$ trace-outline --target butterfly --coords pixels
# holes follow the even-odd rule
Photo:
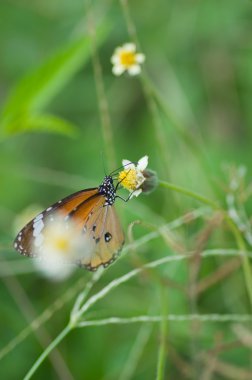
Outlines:
[[[83,252],[76,262],[76,264],[89,270],[94,271],[101,266],[106,267],[112,263],[120,253],[124,243],[124,234],[118,217],[115,210],[114,203],[117,197],[122,198],[116,194],[120,181],[115,187],[114,183],[113,174],[106,175],[103,181],[99,187],[86,189],[74,193],[55,203],[42,212],[33,219],[18,233],[14,243],[14,248],[23,255],[33,257],[39,256],[34,251],[34,245],[39,246],[43,244],[43,234],[47,226],[55,221],[56,215],[61,215],[66,223],[73,221],[79,233],[87,238],[91,247],[91,253],[86,253],[83,246]]]

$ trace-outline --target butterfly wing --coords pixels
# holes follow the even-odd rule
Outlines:
[[[113,205],[96,205],[90,214],[85,225],[86,232],[90,238],[92,245],[92,254],[83,257],[78,264],[85,267],[90,270],[95,270],[102,265],[105,267],[111,264],[116,258],[122,249],[124,242],[124,234],[120,222]]]
[[[80,233],[86,235],[90,244],[88,251],[83,246],[83,253],[80,260],[78,260],[77,264],[85,267],[89,270],[95,270],[102,265],[105,267],[112,263],[120,252],[124,243],[124,235],[118,218],[113,205],[106,205],[106,198],[98,192],[98,187],[77,192],[57,202],[38,215],[25,226],[18,234],[14,242],[14,246],[21,254],[33,257],[37,255],[34,252],[34,246],[38,247],[42,244],[44,227],[54,222],[55,215],[61,214],[66,220],[71,219]]]
[[[70,215],[82,205],[82,221],[87,219],[91,209],[94,207],[94,200],[99,196],[98,192],[98,188],[92,188],[90,189],[82,190],[75,193],[55,203],[38,215],[27,224],[18,234],[14,242],[14,248],[20,253],[24,255],[33,257],[37,255],[33,252],[35,241],[39,246],[40,239],[43,233],[44,227],[49,223],[53,223],[55,216],[59,214],[65,217]]]

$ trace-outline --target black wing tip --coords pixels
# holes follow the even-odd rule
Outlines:
[[[13,248],[18,252],[21,254],[24,254],[24,249],[21,242],[22,240],[22,229],[17,235],[13,242]]]
[[[14,240],[12,245],[15,250],[23,256],[29,257],[33,258],[38,256],[30,252],[28,252],[24,245],[23,243],[22,245],[22,240],[23,230],[21,230],[17,235],[15,239]]]

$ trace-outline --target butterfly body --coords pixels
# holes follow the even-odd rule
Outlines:
[[[98,189],[98,193],[104,195],[104,196],[106,200],[105,206],[108,205],[113,205],[115,201],[116,195],[116,190],[114,186],[112,177],[110,176],[106,176],[104,179],[104,180]]]
[[[114,203],[116,198],[116,189],[111,176],[106,176],[100,186],[96,188],[92,188],[79,191],[55,203],[38,215],[25,226],[18,234],[14,242],[14,248],[21,254],[32,257],[40,257],[45,245],[45,238],[46,230],[52,227],[59,215],[64,222],[64,227],[68,229],[68,224],[73,223],[78,234],[85,237],[88,243],[88,249],[83,245],[83,253],[75,260],[75,263],[90,270],[96,270],[100,265],[105,267],[113,262],[121,250],[124,243],[124,235],[119,220],[115,211]]]

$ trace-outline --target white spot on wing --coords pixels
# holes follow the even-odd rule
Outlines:
[[[52,207],[49,207],[45,210],[48,212],[52,210]]]
[[[34,244],[36,247],[40,247],[42,245],[44,238],[42,234],[40,234],[35,238],[34,243]]]
[[[35,219],[34,218],[34,223],[35,223],[41,219],[43,219],[43,213],[42,213],[38,215],[37,215]]]
[[[33,227],[33,236],[36,237],[40,234],[44,226],[43,220],[41,219],[39,219],[36,223],[36,220],[34,220]]]

